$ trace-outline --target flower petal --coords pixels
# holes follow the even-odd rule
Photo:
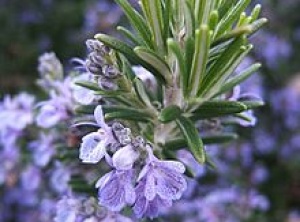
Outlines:
[[[157,194],[164,199],[170,199],[175,200],[180,199],[183,193],[186,189],[187,187],[187,183],[185,179],[182,174],[175,172],[177,171],[169,170],[163,170],[162,172],[161,170],[159,176],[156,177],[157,187]]]
[[[137,218],[141,218],[143,217],[148,206],[148,202],[142,193],[140,196],[138,196],[136,201],[133,207],[133,211]]]
[[[104,116],[103,112],[102,107],[103,106],[99,105],[95,108],[94,113],[94,117],[98,125],[105,130],[107,130],[108,127],[106,123],[105,122]]]
[[[153,173],[148,173],[147,175],[145,187],[145,194],[144,194],[147,200],[151,201],[152,200],[155,198],[157,190],[156,189],[155,179],[153,175],[151,174]]]
[[[94,92],[90,90],[79,86],[78,88],[76,87],[73,92],[73,96],[75,100],[79,103],[84,105],[88,105],[92,103],[95,98]]]
[[[110,173],[107,173],[98,180],[95,185],[96,188],[100,188],[101,189],[104,185],[105,187],[105,185],[109,180],[113,174],[113,172],[108,172]]]
[[[98,195],[99,199],[99,203],[107,208],[112,211],[120,211],[125,205],[125,192],[123,187],[119,180],[118,176],[115,174],[113,174],[106,183],[101,189],[99,189]]]
[[[171,170],[175,171],[182,174],[185,172],[185,168],[184,164],[180,163],[182,162],[176,161],[158,161],[156,164],[160,167],[161,167]]]
[[[125,187],[125,197],[126,203],[130,204],[130,205],[134,204],[134,203],[136,199],[136,195],[134,187],[133,188],[132,184],[126,184]]]
[[[128,170],[132,169],[134,162],[138,159],[139,155],[139,153],[133,149],[134,148],[130,145],[128,145],[120,149],[114,154],[112,159],[114,167],[119,170]]]
[[[79,158],[85,163],[96,163],[100,161],[104,156],[106,152],[105,143],[104,139],[100,141],[100,138],[98,133],[91,133],[83,137],[82,141],[83,141],[80,148],[80,154]]]

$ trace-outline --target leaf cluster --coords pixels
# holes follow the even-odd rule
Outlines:
[[[137,133],[141,133],[161,151],[162,155],[169,152],[165,158],[172,158],[170,152],[187,147],[198,162],[203,163],[208,159],[203,144],[219,143],[226,142],[237,137],[234,133],[223,132],[210,136],[199,135],[198,123],[204,120],[208,120],[225,116],[239,114],[255,107],[263,105],[260,101],[229,101],[225,95],[259,69],[260,64],[254,64],[239,73],[234,72],[253,47],[249,41],[249,37],[268,21],[264,18],[259,18],[261,8],[259,4],[249,13],[245,12],[252,0],[140,0],[140,9],[136,9],[126,0],[115,0],[124,11],[134,31],[129,30],[124,27],[117,27],[126,40],[122,40],[103,34],[97,34],[95,38],[116,52],[117,63],[123,76],[122,81],[119,79],[119,89],[115,91],[105,91],[95,84],[81,82],[77,84],[91,89],[109,101],[104,107],[105,116],[109,120],[119,119],[129,123]],[[155,90],[147,88],[146,84],[138,78],[132,68],[134,66],[141,66],[152,74],[157,86]],[[91,113],[92,107],[79,107],[77,111],[85,113]]]

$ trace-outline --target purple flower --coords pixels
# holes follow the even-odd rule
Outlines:
[[[124,208],[126,204],[132,205],[135,201],[136,197],[134,188],[132,183],[133,175],[133,171],[129,170],[130,171],[119,171],[115,170],[106,174],[101,178],[100,178],[96,184],[96,188],[99,188],[98,195],[99,203],[107,208],[112,211],[119,211]]]
[[[60,122],[61,121],[66,120],[69,116],[68,111],[68,107],[69,103],[68,99],[63,96],[58,95],[53,93],[50,100],[40,103],[39,106],[41,106],[39,113],[36,118],[37,125],[43,128],[50,128],[54,126]]]
[[[38,116],[37,117],[37,122],[38,126],[45,128],[49,128],[52,127],[57,124],[62,120],[66,118],[66,113],[64,109],[61,109],[61,107],[59,107],[59,103],[55,103],[51,101],[51,103],[43,105]]]
[[[32,191],[33,191],[39,188],[41,181],[41,173],[39,169],[35,167],[31,166],[30,166],[22,173],[21,178],[22,186],[25,190]]]
[[[269,201],[268,200],[265,196],[261,195],[254,190],[253,190],[249,193],[249,197],[248,198],[250,203],[249,204],[252,209],[257,209],[261,211],[267,211],[269,209],[270,205]]]
[[[94,116],[97,123],[101,128],[96,132],[91,133],[83,137],[80,149],[80,154],[79,158],[85,163],[96,163],[100,161],[104,156],[108,157],[106,150],[108,146],[117,142],[113,134],[111,127],[110,127],[105,123],[103,113],[101,106],[97,106],[94,112]]]
[[[261,45],[264,45],[264,47],[258,47],[255,49],[259,52],[258,53],[262,55],[266,61],[268,66],[271,68],[277,68],[280,61],[284,60],[288,58],[289,58],[293,51],[293,50],[290,44],[284,39],[279,36],[277,36],[273,33],[267,33],[265,32],[261,34],[257,38]]]
[[[183,175],[185,168],[183,164],[177,161],[161,161],[156,158],[151,151],[148,150],[149,155],[147,164],[142,170],[140,174],[138,179],[139,183],[136,189],[137,196],[137,200],[134,207],[134,210],[138,218],[143,216],[152,217],[156,217],[160,210],[160,208],[172,206],[172,201],[180,199],[183,193],[187,187],[187,183]]]
[[[143,168],[139,176],[139,180],[146,177],[146,191],[145,195],[149,201],[155,197],[156,193],[157,194],[164,199],[170,199],[175,200],[180,199],[183,193],[187,186],[186,180],[183,176],[185,169],[184,165],[177,161],[162,161],[158,159],[149,151],[149,156],[147,165]]]
[[[135,190],[137,195],[137,197],[133,210],[135,214],[138,218],[148,217],[153,218],[157,217],[161,211],[168,208],[172,206],[172,200],[170,199],[162,199],[160,196],[156,195],[152,200],[148,200],[145,194],[147,191],[146,184],[146,180],[142,180],[138,185]]]
[[[78,76],[73,79],[73,83],[71,87],[72,88],[73,96],[76,102],[81,103],[79,104],[87,105],[92,103],[96,97],[95,93],[91,90],[81,86],[76,85],[76,82],[83,81],[94,82],[93,80],[93,76],[89,73],[84,73],[79,76]]]
[[[66,192],[69,190],[69,186],[68,185],[71,175],[69,169],[58,163],[57,162],[53,172],[52,173],[50,179],[50,184],[53,189],[58,193],[61,194]]]
[[[54,219],[55,222],[75,222],[76,220],[77,214],[79,213],[80,209],[80,202],[78,199],[65,197],[64,198],[60,200],[57,204],[57,210],[56,215]]]
[[[53,143],[54,137],[53,139],[53,134],[49,134],[47,135],[43,133],[41,133],[38,140],[31,142],[29,145],[30,148],[33,153],[33,159],[36,165],[43,167],[47,165],[51,159],[55,152],[55,147],[54,149]]]
[[[71,91],[72,82],[70,78],[66,78],[60,81],[56,80],[57,81],[51,81],[49,87],[51,88],[46,90],[50,92],[50,99],[46,101],[41,102],[37,105],[40,109],[38,114],[36,118],[37,125],[43,128],[50,128],[54,126],[60,122],[68,119],[71,115],[73,111],[74,103],[72,95],[72,89]]]
[[[25,127],[33,122],[33,113],[32,113],[34,102],[35,101],[34,97],[30,95],[25,93],[22,93],[12,98],[12,97],[8,96],[4,97],[2,104],[0,104],[0,120],[1,118],[0,127],[0,131],[10,130],[22,131]]]
[[[112,160],[113,165],[116,169],[121,170],[128,170],[132,169],[134,163],[139,157],[139,152],[135,150],[135,148],[130,144],[120,149],[113,155]]]

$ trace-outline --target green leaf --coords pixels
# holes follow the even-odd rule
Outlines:
[[[221,88],[219,92],[213,97],[215,97],[222,94],[227,92],[231,90],[236,86],[240,84],[240,83],[244,81],[248,78],[261,67],[261,64],[257,63],[252,65],[251,66],[240,73],[234,77],[233,77],[226,82]]]
[[[152,30],[153,37],[156,44],[157,53],[160,54],[164,54],[165,50],[165,45],[163,37],[163,28],[162,9],[161,0],[142,0],[143,7],[147,10],[144,11],[146,12],[147,20]]]
[[[261,100],[250,100],[252,101],[248,100],[250,101],[241,101],[247,108],[248,110],[257,108],[265,105],[265,103]]]
[[[171,12],[171,0],[165,0],[165,3],[163,11],[164,12],[163,15],[163,39],[168,39],[170,30],[170,25],[169,27],[170,22]]]
[[[184,81],[186,81],[190,78],[189,75],[191,72],[193,59],[195,51],[195,39],[192,37],[188,37],[186,41],[184,57],[185,61],[185,65],[188,76],[184,78],[188,78],[188,79]],[[187,84],[188,86],[188,83]]]
[[[239,2],[235,4],[235,6],[230,9],[220,21],[217,26],[214,35],[214,37],[217,38],[221,35],[225,33],[234,23],[238,18],[239,20],[240,15],[246,8],[249,4],[250,4],[251,0],[240,0]]]
[[[249,45],[245,47],[241,47],[240,51],[229,61],[228,62],[228,66],[224,66],[226,67],[219,73],[222,73],[222,76],[221,74],[218,80],[217,78],[213,84],[213,88],[212,86],[211,89],[208,89],[207,96],[208,98],[212,98],[215,93],[216,92],[220,89],[226,80],[227,79],[233,74],[236,69],[241,63],[249,53],[252,50],[253,46],[251,45]]]
[[[191,5],[188,1],[184,1],[184,17],[186,29],[186,34],[187,38],[192,37],[194,37],[196,24],[195,17],[192,6]]]
[[[186,95],[188,84],[189,76],[187,72],[185,64],[185,60],[182,52],[181,51],[179,44],[172,39],[168,39],[167,43],[168,43],[169,52],[170,51],[172,51],[176,58],[179,66],[180,72],[180,76],[181,86],[184,93]]]
[[[123,9],[127,17],[134,28],[147,45],[151,48],[153,48],[153,46],[151,38],[151,31],[150,31],[146,22],[142,16],[129,4],[127,0],[115,0]]]
[[[124,37],[125,37],[129,40],[135,45],[143,45],[143,44],[142,40],[138,39],[140,38],[136,36],[130,31],[124,27],[120,26],[119,27],[118,25],[117,30],[122,33]]]
[[[187,118],[183,116],[179,116],[181,117],[177,118],[176,122],[182,133],[188,145],[189,149],[197,161],[201,164],[203,164],[205,161],[205,152],[202,140],[201,139],[199,136],[198,132],[193,123],[192,121]]]
[[[96,105],[79,105],[81,106],[78,106],[75,108],[75,112],[81,114],[89,114],[89,115],[94,113],[94,111],[96,107]]]
[[[105,118],[108,120],[118,119],[131,120],[139,121],[143,122],[147,122],[151,121],[152,117],[151,113],[148,110],[144,109],[138,109],[133,107],[129,107],[116,105],[102,105],[103,112],[105,113]]]
[[[215,40],[212,44],[213,45],[217,45],[221,43],[225,42],[229,40],[234,39],[243,35],[248,34],[252,32],[252,29],[250,25],[246,25],[248,26],[242,26],[228,32]]]
[[[134,51],[139,57],[141,59],[149,64],[157,70],[158,70],[161,75],[166,79],[169,84],[171,80],[171,71],[168,65],[164,60],[164,59],[160,57],[154,52],[146,48],[142,47],[136,47],[134,50]]]
[[[78,175],[72,175],[70,181],[68,183],[72,189],[73,192],[80,193],[88,194],[93,195],[97,192],[95,188],[91,185],[87,183],[87,182],[82,176]]]
[[[102,42],[102,43],[115,50],[125,55],[128,60],[134,63],[139,63],[140,58],[136,55],[131,47],[125,43],[113,37],[109,36],[105,34],[98,34],[94,36],[96,37],[95,38]]]
[[[264,25],[269,21],[265,18],[260,18],[262,19],[257,20],[254,22],[250,24],[251,30],[251,34],[255,33],[256,32]]]
[[[227,0],[225,1],[221,1],[220,0],[221,4],[219,7],[219,12],[220,18],[224,17],[227,12],[228,14],[229,9],[230,11],[232,7],[236,4],[238,0]]]
[[[216,85],[221,83],[221,81],[226,79],[234,70],[236,66],[240,63],[239,58],[241,55],[245,56],[244,53],[246,50],[247,54],[250,49],[246,49],[241,45],[245,44],[245,40],[246,41],[244,37],[239,37],[228,46],[228,47],[215,62],[209,69],[206,75],[203,80],[200,88],[199,95],[203,97],[205,94],[209,94],[213,91],[218,90],[216,86]]]
[[[192,97],[196,96],[200,86],[205,74],[210,44],[210,31],[207,25],[201,25],[200,30],[196,30],[196,35],[195,51],[193,59],[192,68],[190,76],[189,85],[191,86],[189,90],[191,94]]]
[[[248,122],[251,123],[253,121],[253,117],[248,115],[244,113],[240,113],[236,114],[233,116]],[[236,125],[236,122],[235,123]]]
[[[79,150],[77,149],[73,149],[64,147],[64,149],[59,149],[55,157],[56,158],[61,161],[68,161],[72,160],[73,162],[73,160],[78,158],[79,154]]]
[[[203,144],[207,145],[216,144],[221,144],[231,142],[232,140],[236,140],[238,137],[238,135],[233,133],[222,133],[224,134],[220,134],[205,136],[202,137]],[[185,139],[183,138],[177,138],[169,141],[165,144],[165,148],[169,150],[179,150],[184,148],[187,147],[187,143]]]
[[[261,12],[261,5],[259,4],[257,4],[252,11],[250,16],[251,18],[251,22],[253,22],[258,19],[259,16]]]
[[[240,102],[232,101],[207,101],[209,102],[204,102],[199,108],[194,111],[193,112],[191,118],[193,120],[197,120],[211,118],[219,117],[233,114],[240,113],[247,110],[247,106]]]
[[[89,89],[93,91],[105,91],[101,89],[98,84],[86,81],[78,81],[74,83],[77,85],[88,89]]]
[[[179,107],[175,105],[171,105],[171,106],[164,108],[161,112],[158,118],[161,122],[166,123],[170,122],[176,119],[180,116],[182,112],[180,108]]]
[[[217,10],[211,12],[209,22],[209,26],[210,30],[214,30],[216,27],[218,23],[219,19],[219,15]]]
[[[216,0],[195,0],[195,16],[197,23],[196,21],[196,26],[205,25],[203,24],[207,25],[209,21],[209,19],[210,13],[213,8],[214,2]]]
[[[146,106],[151,107],[152,107],[152,106],[149,95],[148,94],[145,88],[143,83],[139,78],[135,78],[134,81],[134,88],[141,102],[145,104]]]
[[[79,81],[75,83],[75,84],[91,90],[94,91],[95,91],[95,95],[98,95],[110,97],[118,96],[122,94],[127,93],[121,90],[104,90],[100,88],[98,84],[85,81]]]
[[[127,57],[122,56],[121,58],[122,60],[123,65],[122,63],[122,65],[123,71],[128,79],[132,81],[135,79],[136,75],[132,68],[131,64],[129,62],[126,58]]]
[[[151,120],[151,115],[147,114],[145,111],[133,109],[127,108],[125,110],[125,107],[122,111],[110,112],[106,114],[105,115],[105,119],[109,121],[112,120],[119,119],[126,120],[130,120],[138,122],[150,122]]]

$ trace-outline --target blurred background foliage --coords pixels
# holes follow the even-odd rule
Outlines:
[[[263,67],[260,72],[260,80],[252,82],[252,88],[260,88],[267,105],[256,112],[259,120],[258,126],[252,129],[241,129],[242,137],[236,144],[236,147],[241,147],[246,144],[251,144],[251,158],[266,170],[265,178],[256,187],[269,198],[271,207],[266,221],[285,221],[294,222],[293,219],[286,219],[288,214],[293,214],[300,210],[300,91],[300,0],[258,0],[253,2],[263,4],[263,14],[270,21],[267,27],[253,38],[256,48],[253,52],[251,59],[262,61]],[[85,39],[92,37],[96,32],[112,33],[112,30],[120,20],[122,13],[118,7],[114,5],[113,0],[22,0],[0,0],[0,98],[5,93],[15,93],[22,90],[33,91],[38,74],[36,69],[38,56],[45,51],[54,51],[67,67],[71,67],[70,59],[74,57],[85,57]],[[235,183],[239,184],[245,183],[247,175],[243,175]],[[239,162],[237,166],[244,174],[248,170]]]
[[[1,92],[15,92],[24,89],[32,89],[34,81],[37,77],[37,59],[40,54],[47,51],[55,51],[59,58],[68,66],[70,58],[75,57],[83,56],[85,52],[85,46],[84,41],[88,38],[93,36],[97,31],[108,32],[112,27],[114,22],[118,21],[119,8],[110,6],[113,1],[80,0],[73,1],[69,0],[0,0],[0,24],[1,28],[0,37],[0,84]]]

